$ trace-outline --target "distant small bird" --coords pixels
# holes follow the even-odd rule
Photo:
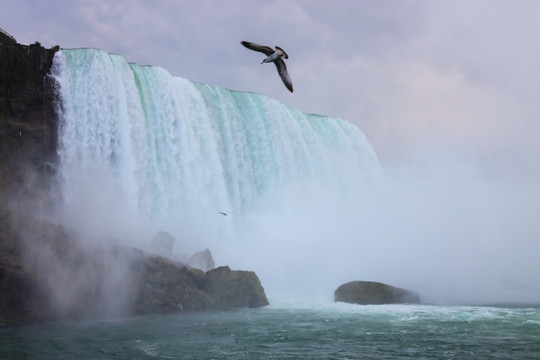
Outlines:
[[[233,213],[233,211],[227,212],[229,213],[223,212],[219,211],[221,212],[217,212],[220,214],[224,216],[226,216]]]
[[[264,53],[267,57],[260,64],[274,62],[277,68],[278,73],[285,85],[289,91],[293,92],[293,88],[292,81],[287,71],[286,65],[282,58],[288,59],[288,55],[284,50],[277,46],[275,46],[275,50],[268,46],[260,45],[256,43],[245,41],[241,41],[241,44],[247,48],[256,51]]]

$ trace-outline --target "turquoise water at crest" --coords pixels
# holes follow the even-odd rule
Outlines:
[[[28,326],[0,328],[0,358],[6,359],[522,359],[538,359],[540,355],[540,306],[446,306],[412,305],[360,306],[328,303],[312,305],[296,304],[273,305],[258,309],[243,309],[219,312],[158,315],[96,322],[70,322]]]

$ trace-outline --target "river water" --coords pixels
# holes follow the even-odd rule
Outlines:
[[[340,303],[281,303],[257,309],[242,309],[230,311],[185,313],[147,316],[101,321],[63,322],[26,326],[0,328],[0,359],[11,359],[521,359],[540,359],[540,306],[513,304],[482,306],[401,305],[359,306]]]

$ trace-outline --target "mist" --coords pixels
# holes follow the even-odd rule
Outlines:
[[[244,254],[238,257],[230,253],[228,260],[257,271],[271,297],[316,297],[332,299],[334,289],[342,283],[354,280],[380,281],[420,292],[423,303],[468,304],[503,302],[540,302],[537,256],[540,252],[540,227],[536,219],[540,209],[539,188],[535,180],[516,182],[513,177],[496,176],[471,153],[453,153],[432,144],[418,150],[416,157],[388,165],[385,169],[386,174],[375,183],[344,189],[329,188],[324,185],[314,189],[303,184],[286,188],[263,209],[246,219],[248,230],[243,236],[243,242],[232,248]]]
[[[91,241],[117,242],[152,252],[151,239],[160,230],[168,231],[176,237],[172,258],[181,259],[205,248],[211,249],[217,265],[228,265],[232,268],[255,271],[259,276],[271,301],[333,300],[333,291],[342,283],[355,280],[378,281],[419,292],[423,302],[442,304],[469,304],[507,302],[540,302],[540,294],[538,262],[540,226],[537,221],[540,205],[540,191],[536,182],[516,181],[512,178],[497,176],[470,155],[442,152],[432,145],[422,149],[415,158],[387,165],[380,174],[366,182],[360,174],[340,173],[351,180],[337,183],[321,179],[303,179],[284,184],[258,201],[253,210],[244,213],[238,209],[225,217],[210,209],[206,215],[213,226],[202,233],[184,224],[178,224],[174,217],[164,217],[157,220],[121,207],[128,199],[120,199],[117,190],[102,178],[83,183],[83,196],[77,197],[65,211],[62,222],[79,233],[79,238]]]

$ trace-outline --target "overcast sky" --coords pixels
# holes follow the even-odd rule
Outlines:
[[[522,165],[538,161],[540,95],[540,1],[455,1],[349,1],[221,0],[179,1],[119,0],[115,1],[31,0],[0,0],[0,27],[25,45],[37,41],[48,47],[58,44],[63,48],[94,47],[120,54],[131,62],[161,66],[176,76],[237,90],[260,92],[301,110],[342,118],[357,125],[367,136],[383,162],[425,151],[426,143],[444,151],[472,153],[491,167],[493,162],[520,163],[519,170],[538,177],[538,165]],[[245,49],[239,43],[242,39],[284,48],[291,57],[287,62],[296,92],[290,94],[280,81],[272,65],[259,65],[263,55]]]

